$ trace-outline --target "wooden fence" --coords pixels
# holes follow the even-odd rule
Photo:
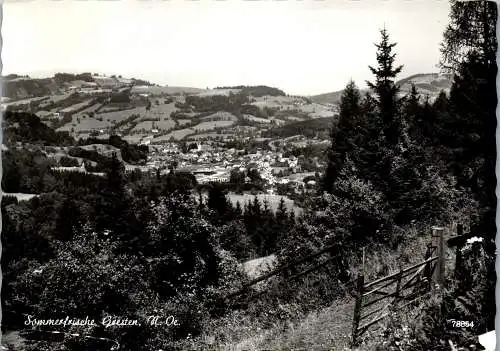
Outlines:
[[[270,279],[271,278],[280,274],[284,275],[289,280],[295,280],[308,274],[316,271],[324,267],[338,259],[335,251],[339,246],[338,244],[334,244],[304,257],[296,261],[277,268],[244,284],[242,288],[235,292],[230,294],[225,297],[225,302],[228,303],[235,300],[238,296],[245,295],[249,295],[252,299],[266,292],[265,288],[259,292],[252,291],[252,287],[259,283]],[[326,256],[323,261],[312,266],[300,272],[297,272],[297,266],[308,262],[321,256]]]
[[[423,261],[408,267],[402,268],[397,272],[370,282],[365,282],[364,272],[359,273],[355,281],[346,284],[355,291],[355,304],[352,331],[352,346],[358,346],[361,336],[383,319],[392,313],[407,307],[428,296],[433,292],[438,292],[443,290],[445,282],[446,247],[456,247],[456,256],[455,273],[459,270],[461,259],[461,253],[460,248],[472,234],[463,234],[463,225],[459,224],[456,227],[456,235],[451,237],[449,228],[437,227],[432,228],[431,242],[427,245],[427,250]],[[289,280],[297,279],[322,268],[336,260],[335,250],[339,247],[337,243],[318,251],[289,264],[277,268],[244,284],[241,289],[224,297],[224,304],[234,302],[240,296],[245,295],[251,299],[266,293],[266,288],[258,291],[251,287],[282,273]],[[327,256],[319,263],[313,265],[300,272],[296,273],[296,267],[323,255]]]
[[[407,268],[401,269],[395,273],[370,282],[365,282],[363,271],[358,275],[356,283],[356,299],[354,311],[352,331],[352,346],[359,345],[361,336],[380,321],[394,312],[405,308],[427,296],[432,292],[442,291],[445,283],[445,271],[446,253],[445,236],[450,232],[448,228],[438,227],[432,227],[432,242],[428,244],[424,260]],[[456,227],[456,236],[449,238],[446,242],[449,247],[456,246],[456,256],[455,273],[459,270],[461,259],[461,253],[460,248],[471,234],[463,234],[463,225],[459,224]]]

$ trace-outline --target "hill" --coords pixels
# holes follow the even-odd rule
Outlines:
[[[131,143],[164,143],[172,138],[179,140],[189,137],[196,139],[213,139],[223,135],[228,138],[249,137],[253,138],[268,137],[287,137],[300,134],[307,136],[324,136],[330,125],[331,118],[337,114],[342,91],[333,92],[314,96],[310,98],[288,95],[280,89],[263,85],[251,86],[223,86],[210,89],[202,89],[191,87],[159,86],[141,80],[87,73],[57,73],[51,78],[35,79],[25,76],[11,75],[4,77],[7,95],[3,107],[9,110],[36,113],[45,124],[59,131],[67,131],[76,139],[95,137],[107,139],[110,135],[118,134]],[[403,95],[411,89],[411,83],[415,84],[422,95],[437,96],[441,89],[448,92],[451,85],[451,77],[433,73],[413,75],[397,82]],[[207,117],[217,113],[229,113],[233,116],[230,120],[207,120]]]
[[[132,87],[131,93],[143,94],[147,94],[151,96],[162,95],[176,95],[195,94],[202,93],[208,90],[204,89],[191,87],[167,86],[154,86],[142,85],[138,85]]]
[[[17,142],[50,145],[71,145],[75,140],[67,133],[63,132],[57,132],[53,129],[42,123],[39,117],[33,114],[25,112],[16,112],[6,111],[3,117],[3,141],[5,145],[11,145]]]
[[[53,77],[43,78],[35,78],[13,74],[2,76],[3,90],[3,97],[12,100],[17,100],[57,95],[72,89],[79,88],[85,88],[89,90],[101,88],[118,88],[126,86],[138,86],[151,87],[155,84],[139,79],[128,79],[114,76],[108,77],[86,72],[78,74],[68,73],[56,73]]]
[[[339,90],[341,91],[338,91],[327,93],[317,95],[310,97],[311,100],[317,103],[324,104],[339,104],[342,96],[343,90]],[[364,93],[368,90],[361,90],[362,93]]]
[[[3,97],[15,100],[50,95],[54,95],[60,92],[60,88],[53,78],[32,79],[28,77],[8,76],[6,77],[2,77],[3,87]]]
[[[113,152],[117,152],[124,161],[130,164],[144,164],[147,158],[148,150],[147,146],[133,145],[115,135],[109,137],[103,140],[95,138],[81,139],[77,142],[70,134],[66,132],[56,131],[42,122],[39,117],[34,114],[26,112],[18,112],[6,111],[4,115],[3,124],[3,143],[8,147],[20,142],[22,145],[31,144],[35,144],[47,146],[56,146],[61,147],[79,145],[82,150],[93,151],[105,157],[111,157]],[[72,156],[86,158],[97,161],[88,157],[89,152],[70,155]]]
[[[262,97],[267,95],[270,96],[286,96],[285,92],[277,88],[263,85],[255,86],[244,86],[240,86],[226,87],[217,87],[214,89],[236,89],[240,90],[243,94],[248,95],[255,97]]]
[[[412,83],[415,85],[420,94],[424,96],[428,95],[431,99],[436,98],[442,89],[448,94],[452,84],[452,76],[447,74],[431,73],[427,73],[425,74],[416,74],[400,80],[396,83],[400,88],[402,93],[406,93],[410,91]],[[339,104],[343,90],[321,94],[310,97],[312,101],[323,104]],[[370,90],[367,89],[361,89],[361,93],[364,94]]]
[[[413,83],[419,92],[423,95],[428,95],[431,97],[440,93],[441,90],[444,90],[448,94],[451,87],[453,78],[452,75],[447,74],[431,73],[426,74],[417,74],[403,79],[397,82],[402,92],[409,92]]]

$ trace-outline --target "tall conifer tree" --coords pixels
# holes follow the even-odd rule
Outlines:
[[[403,66],[394,66],[396,54],[392,52],[397,43],[390,43],[388,34],[386,29],[382,29],[381,34],[382,38],[380,43],[375,45],[377,48],[377,57],[378,67],[369,66],[370,70],[375,76],[375,83],[367,81],[369,87],[375,93],[377,100],[378,113],[383,123],[383,130],[386,140],[389,145],[396,145],[399,139],[401,124],[399,118],[399,107],[400,103],[398,97],[399,88],[395,84],[394,80],[401,71]]]
[[[354,140],[357,136],[359,122],[362,114],[361,97],[360,92],[355,83],[351,80],[347,85],[341,96],[340,111],[338,122],[333,125],[330,135],[331,137],[331,146],[329,152],[329,162],[323,180],[323,190],[330,192],[336,179],[340,172],[346,159],[348,153],[352,151],[355,145]]]

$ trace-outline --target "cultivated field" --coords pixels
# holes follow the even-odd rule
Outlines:
[[[177,119],[177,121],[180,126],[191,123],[191,120],[187,119]]]
[[[146,131],[149,133],[152,129],[155,129],[163,131],[167,131],[175,128],[176,126],[175,122],[172,120],[163,120],[159,121],[143,121],[137,124],[131,131],[133,134],[133,132]]]
[[[88,100],[81,102],[60,110],[60,112],[65,113],[74,111],[90,105],[92,100]]]
[[[140,93],[156,95],[165,94],[177,94],[181,93],[190,94],[195,94],[200,93],[206,91],[206,89],[202,89],[189,87],[180,87],[158,86],[135,86],[131,88],[131,93]]]
[[[164,104],[162,99],[161,98],[157,99],[154,98],[150,99],[151,103],[152,103],[151,110],[147,112],[147,115],[150,115],[154,117],[156,116],[160,117],[164,119],[169,119],[172,112],[175,112],[179,110],[176,106],[175,108],[175,103]],[[156,100],[159,100],[160,104],[156,106]]]
[[[142,135],[125,135],[127,136],[123,136],[122,139],[127,141],[128,143],[137,144],[141,141],[142,137]]]
[[[232,114],[228,112],[222,111],[220,111],[213,114],[200,118],[201,121],[237,121],[237,117]]]
[[[144,121],[139,123],[130,131],[132,132],[136,132],[144,130],[150,131],[153,127],[153,122],[151,121]]]
[[[222,128],[231,126],[236,122],[232,121],[227,121],[223,120],[221,121],[217,121],[203,122],[191,128],[197,131],[205,131],[212,130],[218,128]]]
[[[143,115],[145,112],[145,107],[136,107],[136,108],[125,110],[116,111],[112,112],[100,113],[97,116],[107,121],[113,121],[118,122],[129,117],[134,114],[139,115]]]
[[[326,106],[320,104],[314,103],[310,104],[308,104],[300,106],[299,109],[301,111],[309,114],[310,117],[315,118],[332,117],[334,113],[333,111]]]
[[[76,112],[76,116],[82,118],[80,117],[87,116],[89,113],[94,112],[102,105],[98,103],[96,104],[90,105],[90,106],[83,110],[77,113]]]
[[[241,89],[211,89],[200,92],[196,95],[201,96],[211,96],[218,95],[227,96],[231,93],[235,94],[241,91]]]
[[[76,116],[72,116],[72,122],[68,123],[61,127],[56,130],[59,131],[71,131],[73,128],[75,133],[80,133],[80,132],[96,130],[105,129],[111,127],[111,123],[106,120],[100,121],[95,118],[87,117],[80,119],[80,123],[77,123]]]
[[[170,130],[175,128],[176,126],[176,125],[175,121],[171,120],[162,120],[154,123],[156,128],[160,130]]]
[[[291,121],[298,122],[306,120],[306,119],[300,117],[292,116],[287,116],[282,118],[288,121]]]
[[[195,130],[191,128],[185,128],[187,129],[182,129],[173,131],[165,135],[155,138],[154,137],[154,142],[156,142],[169,141],[172,137],[176,140],[180,140],[184,139],[187,135],[190,135],[196,133],[196,130]]]
[[[271,120],[263,118],[256,117],[252,115],[244,114],[243,117],[245,119],[253,122],[260,123],[268,124],[271,123]]]

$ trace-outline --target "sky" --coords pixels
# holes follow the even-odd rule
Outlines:
[[[88,72],[145,79],[157,84],[175,86],[208,87],[240,85],[272,85],[294,95],[311,95],[341,90],[351,78],[362,88],[373,77],[367,65],[376,65],[376,44],[380,39],[379,30],[385,26],[392,41],[396,41],[396,63],[404,65],[400,78],[419,73],[438,72],[439,48],[444,30],[448,22],[449,4],[446,0],[153,0],[3,0],[2,47],[3,74],[27,74],[33,77],[45,77],[57,72]]]

